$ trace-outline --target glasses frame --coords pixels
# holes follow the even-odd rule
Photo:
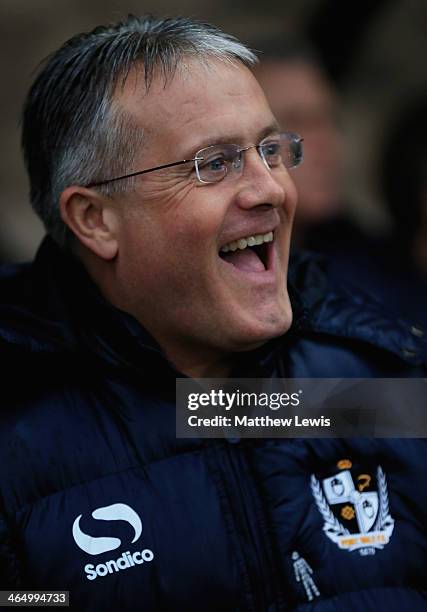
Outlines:
[[[92,188],[107,184],[120,180],[168,168],[193,162],[195,163],[196,174],[199,182],[203,184],[214,184],[221,181],[227,175],[227,171],[218,181],[205,181],[200,178],[199,168],[197,162],[199,161],[203,161],[204,157],[200,157],[200,153],[219,145],[211,145],[211,147],[205,147],[196,152],[195,157],[165,164],[158,166],[126,174],[113,178],[100,181],[94,181],[83,186],[87,188]],[[271,170],[270,166],[265,158],[261,148],[269,138],[273,138],[273,136],[268,136],[261,141],[261,143],[243,148],[237,148],[236,155],[239,155],[253,148],[256,148],[262,160],[268,169]],[[278,136],[286,135],[298,143],[302,143],[304,139],[297,134],[292,132],[281,132]],[[296,167],[303,160],[301,159],[296,165],[288,167],[291,168]],[[237,147],[239,145],[232,145]]]
[[[269,136],[263,139],[259,144],[250,146],[243,148],[236,144],[229,143],[226,145],[212,145],[199,150],[196,154],[195,170],[198,180],[203,184],[214,184],[223,180],[227,175],[230,167],[238,171],[238,175],[243,171],[244,165],[243,157],[241,154],[246,152],[251,149],[256,148],[260,157],[268,170],[271,171],[274,166],[270,166],[265,154],[264,147],[269,145],[274,137],[288,137],[290,143],[294,143],[301,144],[304,139],[297,134],[292,132],[282,132],[274,136]],[[205,180],[201,178],[200,169],[197,162],[204,158],[200,155],[204,152],[222,146],[235,147],[235,157],[230,160],[230,166],[226,168],[226,172],[220,178],[210,181]],[[291,169],[298,166],[303,160],[303,154],[301,157],[294,165],[287,165],[282,161],[283,164],[286,168]],[[241,162],[241,167],[236,167],[236,161]]]

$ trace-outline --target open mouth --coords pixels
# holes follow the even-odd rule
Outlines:
[[[265,234],[258,234],[246,237],[223,246],[219,251],[219,255],[223,260],[241,270],[247,272],[263,272],[268,269],[269,251],[272,245],[273,239],[273,232],[271,231]]]

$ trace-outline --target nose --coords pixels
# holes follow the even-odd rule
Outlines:
[[[284,166],[270,169],[261,157],[256,147],[249,147],[243,154],[242,162],[243,162],[242,174],[239,180],[235,184],[238,189],[235,199],[236,203],[240,208],[249,209],[262,206],[264,207],[278,208],[284,206],[286,201],[292,208],[296,202],[296,191],[292,180],[287,170]]]

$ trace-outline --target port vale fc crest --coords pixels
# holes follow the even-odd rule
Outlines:
[[[389,512],[389,505],[386,478],[382,468],[378,466],[375,475],[367,473],[353,473],[351,460],[345,459],[337,463],[340,472],[320,481],[312,474],[311,481],[311,488],[318,509],[324,520],[323,530],[328,538],[341,549],[349,551],[358,550],[361,555],[375,554],[377,549],[382,549],[390,540],[394,527],[394,521]]]

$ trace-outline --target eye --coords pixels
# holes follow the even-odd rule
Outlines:
[[[198,161],[198,168],[199,176],[202,182],[210,183],[220,181],[227,174],[230,162],[229,156],[221,149],[216,149],[200,152],[198,155],[204,159]]]
[[[226,159],[224,155],[218,154],[209,156],[199,162],[199,168],[205,170],[209,172],[223,172],[228,160]]]
[[[282,160],[281,155],[281,143],[278,141],[271,141],[262,144],[260,146],[265,159],[270,167],[280,164]]]
[[[220,181],[226,176],[232,165],[234,166],[239,155],[240,150],[238,146],[233,144],[218,144],[206,148],[199,151],[195,156],[200,159],[196,162],[199,181],[207,183],[211,183]],[[236,170],[239,167],[235,166]]]

